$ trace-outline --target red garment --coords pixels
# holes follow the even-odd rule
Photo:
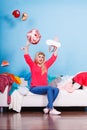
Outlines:
[[[78,83],[82,86],[85,85],[83,86],[87,86],[87,72],[82,72],[78,73],[74,78],[73,76],[73,81]]]
[[[37,66],[37,65],[31,58],[28,54],[25,54],[24,57],[26,62],[30,67],[31,72],[32,76],[31,82],[31,86],[47,86],[48,84],[48,78],[47,73],[46,71],[43,75],[42,72],[41,67]],[[52,55],[51,58],[48,59],[45,63],[45,65],[48,72],[48,68],[53,64],[56,59],[57,56]]]
[[[2,73],[4,74],[0,74],[0,92],[2,92],[2,94],[5,90],[5,89],[7,86],[8,85],[7,99],[7,103],[10,104],[11,100],[11,98],[9,94],[9,92],[12,86],[13,82],[11,78],[8,74]]]

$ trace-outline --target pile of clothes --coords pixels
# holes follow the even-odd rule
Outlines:
[[[9,105],[11,101],[11,97],[9,93],[12,87],[13,83],[20,84],[21,84],[21,81],[19,77],[14,75],[14,74],[7,73],[4,73],[0,74],[0,92],[3,93],[4,92],[6,87],[8,86],[7,100],[7,102]]]

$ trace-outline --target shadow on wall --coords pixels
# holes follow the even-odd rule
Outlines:
[[[26,21],[22,21],[20,16],[20,18],[12,18],[12,15],[3,15],[5,16],[0,16],[0,19],[1,23],[7,23],[8,27],[13,28],[18,24],[20,23],[18,22],[24,22]],[[35,23],[35,19],[33,18],[28,18],[30,19],[26,20],[27,22],[26,26],[27,24],[27,26],[32,28],[33,26],[34,28]]]
[[[9,15],[3,15],[5,16],[0,16],[0,20],[3,24],[3,22],[7,23],[8,26],[12,28],[16,26],[17,22],[13,20],[11,16]]]

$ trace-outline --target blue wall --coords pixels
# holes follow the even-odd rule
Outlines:
[[[33,28],[37,28],[40,32],[42,36],[40,43],[36,45],[31,45],[30,48],[30,53],[32,57],[32,59],[37,51],[42,51],[46,53],[47,60],[51,55],[52,54],[48,52],[48,47],[46,44],[46,40],[54,38],[54,36],[58,36],[61,42],[62,46],[59,50],[59,55],[57,60],[53,66],[49,70],[49,74],[56,75],[72,75],[80,71],[87,71],[87,58],[86,60],[87,52],[87,1],[85,0],[60,0],[62,1],[56,0],[42,0],[44,1],[38,0],[1,0],[0,3],[0,65],[4,59],[5,60],[9,61],[10,65],[5,67],[0,67],[0,73],[5,72],[13,73],[14,74],[18,75],[23,71],[29,71],[23,57],[24,52],[19,49],[26,44],[26,33]],[[21,16],[17,19],[13,17],[12,12],[12,11],[16,9],[20,10],[21,14],[25,12],[29,15],[28,19],[25,21],[21,21]]]

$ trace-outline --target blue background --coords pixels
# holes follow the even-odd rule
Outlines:
[[[34,28],[37,28],[40,32],[42,37],[40,41],[41,42],[36,45],[32,45],[31,44],[29,53],[30,53],[32,58],[34,58],[34,56],[37,51],[41,51],[45,52],[46,56],[46,60],[47,59],[52,55],[48,51],[48,47],[46,44],[46,40],[48,39],[52,39],[56,36],[58,36],[60,41],[62,45],[59,49],[58,58],[56,62],[54,64],[49,70],[49,74],[54,75],[72,75],[77,73],[81,71],[87,71],[87,0],[60,0],[62,1],[56,0],[42,0],[44,1],[38,0],[1,0],[0,3],[0,64],[1,64],[3,60],[7,60],[10,64],[9,66],[3,67],[0,66],[0,73],[7,72],[17,75],[24,71],[29,71],[29,69],[24,60],[23,55],[24,53],[20,48],[25,45],[26,41],[26,35],[28,31]],[[17,9],[21,12],[21,16],[17,19],[13,17],[12,12]],[[22,21],[21,19],[23,11],[27,13],[29,17],[26,21]]]

